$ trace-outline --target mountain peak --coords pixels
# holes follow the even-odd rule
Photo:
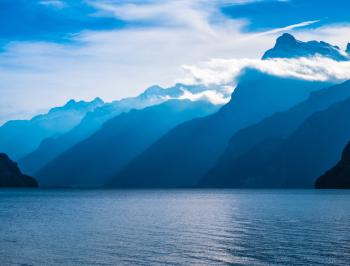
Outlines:
[[[72,106],[76,104],[77,102],[73,99],[69,100],[65,105],[66,106]]]
[[[292,58],[305,57],[320,56],[327,57],[334,60],[339,61],[347,61],[350,59],[348,55],[338,47],[322,41],[311,41],[305,42],[298,40],[292,35],[288,33],[284,33],[284,34],[277,38],[275,46],[271,49],[265,52],[262,59],[281,58]],[[350,45],[348,45],[347,52],[349,53],[350,49]]]
[[[165,91],[164,90],[163,88],[157,85],[154,85],[150,87],[145,90],[143,94],[146,95],[161,94],[161,92]]]
[[[96,97],[91,103],[98,104],[103,104],[104,102],[100,97]]]
[[[292,46],[296,46],[298,42],[294,36],[288,33],[284,33],[284,34],[277,38],[275,47]]]
[[[77,101],[73,99],[69,100],[65,105],[61,107],[56,107],[52,109],[69,109],[74,108],[72,109],[79,108],[84,108],[88,106],[99,106],[104,104],[104,102],[101,98],[97,97],[90,101],[91,102],[80,100],[81,101]]]

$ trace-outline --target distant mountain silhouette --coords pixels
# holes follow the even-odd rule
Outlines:
[[[207,186],[223,187],[276,188],[312,188],[317,177],[323,173],[338,161],[340,157],[342,149],[350,138],[350,123],[348,123],[348,118],[350,114],[350,98],[332,105],[328,108],[322,111],[316,112],[309,117],[293,132],[286,137],[282,136],[274,136],[265,139],[257,144],[247,152],[231,161],[230,167],[226,169],[225,175],[223,170],[216,176],[217,171],[211,172],[202,182]]]
[[[214,168],[209,171],[201,181],[201,186],[216,187],[242,186],[236,183],[235,179],[240,180],[238,172],[244,175],[252,171],[256,174],[260,176],[259,169],[253,170],[259,163],[264,164],[263,161],[267,159],[266,153],[273,151],[275,145],[274,141],[278,143],[280,139],[286,138],[292,133],[310,116],[314,113],[326,109],[333,104],[346,99],[350,96],[350,81],[314,92],[312,92],[309,98],[301,103],[284,112],[277,113],[265,119],[258,123],[238,131],[231,139],[227,148]],[[266,162],[268,167],[273,167],[274,163],[273,161]],[[238,158],[252,150],[250,158],[248,155]],[[261,157],[256,153],[257,151],[261,152]],[[246,183],[247,187],[250,184]]]
[[[0,153],[0,187],[36,187],[38,186],[37,181],[33,178],[23,174],[22,173],[18,167],[17,164],[10,160],[10,159],[6,154],[2,153]]]
[[[34,173],[43,167],[52,160],[75,144],[83,140],[98,130],[104,122],[124,112],[128,112],[132,109],[141,109],[150,106],[159,104],[170,99],[177,99],[184,95],[185,90],[186,91],[194,94],[209,90],[214,90],[220,93],[225,97],[230,97],[226,89],[220,86],[186,85],[179,83],[174,86],[165,89],[158,86],[152,86],[136,97],[125,98],[111,103],[107,103],[97,108],[93,111],[88,113],[77,126],[65,134],[50,138],[44,140],[36,150],[22,158],[18,162],[21,168],[28,173]]]
[[[245,69],[239,78],[239,82],[232,95],[230,102],[215,113],[205,116],[214,110],[207,107],[196,114],[176,111],[177,107],[166,107],[171,103],[177,106],[190,102],[173,101],[162,103],[169,99],[183,99],[185,90],[191,94],[213,89],[227,94],[223,88],[210,88],[201,85],[189,86],[178,84],[166,90],[158,86],[153,86],[137,97],[129,98],[103,105],[88,113],[77,126],[67,133],[44,141],[37,150],[20,160],[20,166],[31,173],[35,172],[41,184],[45,186],[58,186],[91,187],[100,186],[106,183],[108,187],[192,187],[197,185],[202,177],[220,161],[218,165],[202,181],[202,186],[253,187],[311,187],[316,176],[321,175],[317,171],[336,157],[336,150],[323,157],[313,153],[319,146],[329,149],[343,145],[342,140],[347,137],[346,128],[334,123],[334,129],[344,129],[342,133],[334,132],[338,139],[327,144],[322,143],[312,147],[326,132],[313,137],[313,129],[324,130],[325,116],[347,111],[341,102],[349,97],[349,82],[326,90],[318,90],[330,86],[330,82],[316,82],[270,75],[251,69]],[[323,42],[300,42],[291,35],[285,34],[277,39],[275,46],[264,54],[263,59],[308,57],[320,55],[340,61],[349,60],[348,55],[337,47]],[[331,105],[338,102],[341,106],[334,112]],[[213,173],[221,173],[216,180],[212,179]],[[303,150],[307,145],[311,145],[308,151]],[[318,124],[318,114],[322,121]],[[299,159],[304,158],[305,163]]]
[[[348,143],[343,152],[341,160],[332,168],[325,173],[316,180],[315,185],[316,188],[329,189],[350,189],[350,143]]]
[[[12,158],[16,160],[29,153],[38,147],[42,140],[49,137],[64,133],[68,131],[78,124],[87,112],[91,111],[100,106],[103,105],[103,101],[97,97],[96,99],[90,102],[78,101],[71,100],[61,107],[57,107],[52,109],[46,114],[36,116],[29,120],[14,120],[6,123],[0,127],[0,151],[8,154]]]
[[[165,135],[118,173],[110,184],[116,187],[168,187],[193,186],[197,184],[200,178],[211,168],[225,148],[230,137],[237,131],[261,120],[276,112],[285,110],[306,98],[310,92],[324,86],[324,84],[292,79],[271,76],[250,70],[243,75],[233,94],[230,102],[213,115],[183,123]]]
[[[313,41],[303,42],[295,39],[291,34],[285,33],[277,39],[275,46],[264,54],[263,59],[276,58],[285,58],[306,57],[317,56],[317,55],[330,58],[339,61],[348,61],[350,58],[350,56],[345,54],[338,46],[334,46],[325,42],[321,41],[322,42]],[[347,50],[348,52],[349,46]]]
[[[199,101],[193,102],[186,100],[171,100],[159,105],[149,107],[139,110],[134,110],[119,115],[106,122],[101,129],[85,140],[77,144],[63,153],[40,170],[36,175],[41,186],[87,187],[92,187],[101,186],[116,172],[170,129],[182,122],[191,119],[195,117],[204,116],[216,111],[218,107],[206,102]]]

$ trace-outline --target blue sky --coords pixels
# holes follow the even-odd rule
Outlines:
[[[96,8],[87,1],[74,0],[68,1],[61,1],[57,0],[52,1],[32,0],[0,0],[0,14],[1,18],[0,25],[0,35],[3,45],[11,41],[31,41],[40,40],[58,42],[67,42],[71,40],[71,35],[78,33],[84,30],[96,30],[94,31],[116,29],[124,27],[126,23],[116,17],[110,16],[99,16]]]
[[[104,30],[119,29],[127,27],[141,27],[154,26],[157,21],[149,21],[145,20],[138,23],[121,19],[108,12],[103,12],[94,4],[99,3],[104,3],[112,5],[124,5],[128,3],[139,5],[155,2],[153,1],[96,1],[74,0],[67,1],[61,0],[0,0],[0,37],[3,45],[10,41],[39,40],[58,42],[65,42],[69,41],[72,34],[78,33],[84,30],[92,30],[99,31]],[[226,16],[233,19],[245,19],[250,22],[243,28],[246,32],[265,30],[284,27],[285,26],[299,23],[303,21],[320,20],[320,24],[341,23],[349,21],[349,10],[350,4],[343,0],[322,1],[316,0],[297,0],[283,1],[267,0],[265,1],[217,1],[220,11]]]
[[[182,65],[194,65],[216,58],[259,58],[265,50],[272,46],[276,37],[287,30],[303,40],[319,39],[344,47],[350,37],[350,22],[347,14],[350,7],[350,2],[342,0],[323,1],[309,0],[220,0],[216,1],[202,0],[152,0],[148,1],[114,0],[0,0],[0,90],[2,96],[0,100],[0,122],[12,118],[28,117],[32,114],[63,103],[71,98],[87,100],[99,96],[108,101],[136,94],[153,84],[170,85],[187,75]]]
[[[349,19],[349,11],[350,3],[345,0],[301,0],[279,1],[269,0],[271,1],[251,1],[250,3],[239,5],[234,5],[230,4],[222,6],[222,12],[228,16],[235,18],[247,18],[250,22],[245,29],[248,31],[256,31],[282,27],[286,25],[293,24],[303,21],[320,20],[319,24],[314,26],[318,27],[322,25],[347,22]]]

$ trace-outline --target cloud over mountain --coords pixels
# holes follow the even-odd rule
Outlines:
[[[258,70],[264,73],[282,77],[289,77],[313,81],[342,81],[350,78],[350,61],[337,61],[328,58],[316,56],[309,58],[304,57],[300,58],[280,58],[264,60],[258,59],[213,59],[198,65],[184,65],[183,68],[188,71],[188,75],[184,82],[193,83],[216,84],[226,84],[231,82],[237,78],[244,69],[249,68]]]

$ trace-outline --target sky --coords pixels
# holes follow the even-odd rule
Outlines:
[[[348,15],[350,8],[350,1],[338,0],[327,1],[309,0],[141,0],[0,0],[0,123],[10,119],[28,118],[37,113],[45,111],[51,107],[61,105],[70,99],[83,100],[90,100],[98,96],[106,101],[110,101],[137,94],[152,85],[170,86],[177,82],[201,79],[205,82],[221,82],[230,78],[237,70],[237,66],[248,65],[257,62],[265,51],[273,46],[276,38],[284,32],[291,33],[301,40],[323,40],[344,48],[350,39],[350,19]],[[222,66],[232,71],[220,71]]]

